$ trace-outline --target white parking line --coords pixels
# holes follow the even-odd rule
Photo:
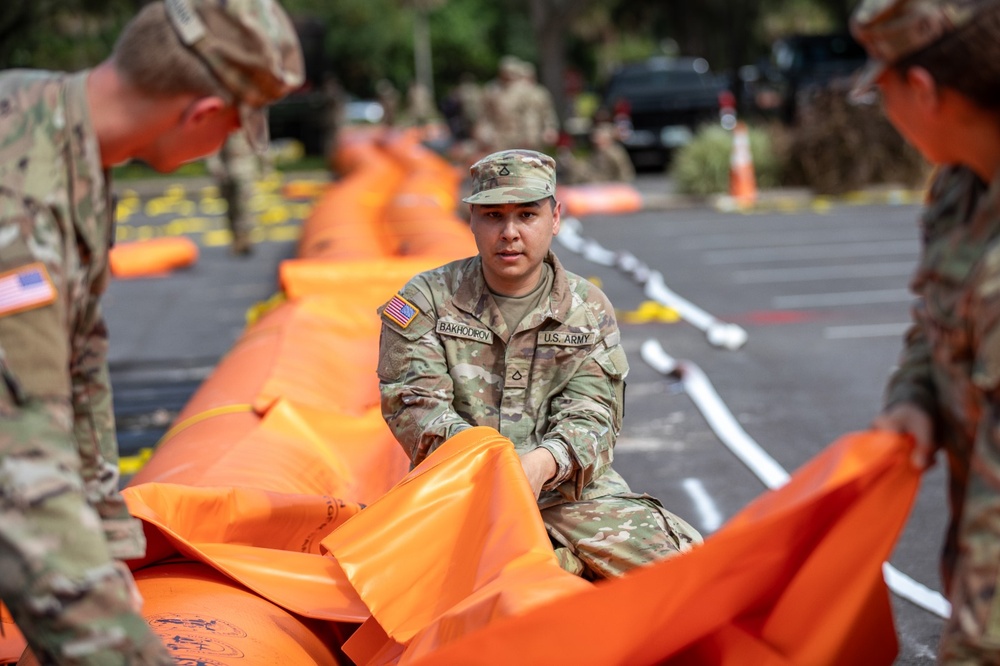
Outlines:
[[[830,244],[784,247],[764,247],[747,249],[723,250],[706,252],[704,256],[705,264],[716,265],[754,262],[785,261],[811,259],[826,259],[852,257],[882,257],[892,255],[904,255],[916,257],[919,253],[919,241],[910,240]]]
[[[889,242],[912,238],[910,228],[906,229],[907,236],[900,233],[893,234],[885,230],[869,228],[859,228],[845,229],[842,225],[831,228],[823,228],[791,231],[785,227],[776,230],[755,228],[737,232],[732,231],[707,235],[700,235],[679,241],[681,247],[686,250],[724,250],[747,249],[765,247],[787,247],[813,245],[824,243],[840,244],[847,242]]]
[[[797,282],[818,280],[908,276],[913,273],[915,266],[914,262],[892,262],[873,264],[858,264],[787,268],[742,270],[733,272],[734,281],[739,284]]]
[[[696,513],[700,516],[702,532],[713,533],[721,526],[723,519],[714,501],[708,493],[700,480],[695,478],[686,478],[682,483],[683,488],[691,497]]]
[[[893,323],[889,324],[861,325],[828,327],[824,331],[824,338],[832,340],[839,339],[852,339],[882,337],[900,337],[912,325],[909,323]]]
[[[679,378],[688,394],[724,444],[769,488],[773,489],[784,485],[791,476],[754,440],[741,427],[699,367],[693,363],[679,362],[665,352],[658,341],[651,339],[642,345],[641,354],[644,360],[656,370],[664,374]],[[945,619],[950,615],[951,609],[949,602],[940,594],[900,572],[888,563],[883,563],[883,574],[887,585],[895,594]]]
[[[913,293],[906,289],[887,289],[866,291],[778,296],[772,299],[772,307],[776,309],[791,309],[846,306],[892,303],[908,303],[914,299]]]

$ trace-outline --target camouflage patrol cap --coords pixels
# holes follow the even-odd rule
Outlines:
[[[947,35],[970,23],[983,8],[997,4],[997,0],[862,0],[851,18],[851,32],[868,53],[870,60],[857,79],[852,95],[856,97],[868,92],[885,69],[906,57],[932,45]]]
[[[304,82],[304,64],[300,43],[289,17],[274,0],[164,0],[167,13],[174,28],[183,43],[199,55],[222,85],[233,94],[239,105],[243,129],[257,153],[267,149],[268,127],[265,106],[281,98]]]
[[[551,197],[555,194],[556,178],[555,162],[550,156],[531,150],[514,149],[494,153],[485,157],[474,164],[470,170],[472,177],[472,194],[462,201],[471,204],[495,204],[528,203]]]
[[[521,59],[512,55],[505,55],[499,60],[498,67],[498,72],[502,75],[513,77],[521,77],[523,70],[523,63]]]

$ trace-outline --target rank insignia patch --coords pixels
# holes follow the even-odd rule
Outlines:
[[[43,263],[36,262],[5,273],[0,274],[0,316],[11,314],[47,305],[55,301],[57,292]]]
[[[419,313],[418,309],[405,299],[396,294],[388,303],[383,310],[383,314],[403,328],[407,327]]]

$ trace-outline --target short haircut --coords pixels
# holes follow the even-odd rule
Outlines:
[[[910,67],[920,67],[928,71],[940,86],[952,89],[968,98],[976,105],[987,110],[1000,111],[1000,2],[994,2],[980,13],[973,21],[926,48],[905,57],[892,66],[904,76]]]
[[[218,96],[230,104],[234,97],[215,77],[201,57],[184,45],[170,23],[163,2],[155,2],[146,6],[127,24],[116,42],[111,58],[116,70],[135,88],[146,95],[163,98],[187,94],[199,96]]]

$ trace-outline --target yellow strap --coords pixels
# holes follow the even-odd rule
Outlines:
[[[174,436],[191,426],[210,418],[217,416],[236,413],[252,412],[254,408],[252,404],[234,404],[230,405],[225,405],[211,409],[205,411],[190,417],[180,423],[176,424],[166,432],[156,445],[158,447]]]

